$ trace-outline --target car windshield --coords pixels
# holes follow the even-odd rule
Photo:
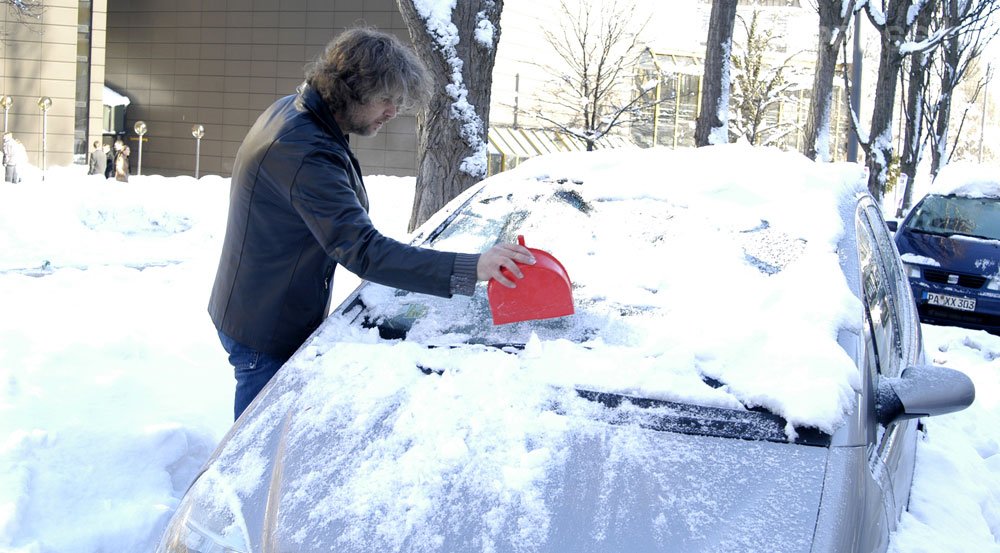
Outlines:
[[[572,285],[573,315],[494,325],[485,282],[478,284],[474,295],[442,298],[367,283],[338,307],[323,334],[336,340],[337,333],[377,332],[379,338],[425,352],[415,364],[425,372],[443,374],[469,365],[464,359],[483,348],[508,354],[505,362],[531,368],[517,377],[536,379],[540,385],[588,390],[633,403],[634,397],[664,402],[666,413],[682,412],[671,406],[679,404],[768,415],[752,421],[772,428],[765,434],[788,438],[807,426],[828,433],[841,424],[858,370],[850,354],[838,342],[839,333],[857,312],[858,299],[850,290],[836,248],[845,225],[836,205],[854,189],[831,183],[829,173],[810,175],[805,187],[794,187],[814,204],[829,207],[804,216],[796,204],[787,202],[783,182],[751,187],[740,178],[714,183],[664,183],[653,180],[622,188],[619,175],[600,171],[600,156],[587,156],[594,164],[579,181],[568,175],[504,173],[472,191],[416,234],[412,243],[446,251],[484,251],[498,242],[514,242],[522,235],[527,246],[548,252],[564,266]]]
[[[915,209],[907,224],[908,228],[916,232],[945,235],[960,235],[991,240],[1000,240],[1000,198],[928,195]]]
[[[566,340],[580,344],[599,339],[603,344],[630,345],[639,339],[657,339],[660,330],[690,309],[700,313],[710,308],[708,299],[728,296],[732,287],[725,275],[694,266],[678,267],[669,260],[675,255],[690,256],[700,247],[713,248],[711,239],[701,231],[705,222],[682,205],[658,198],[584,198],[581,183],[563,182],[535,182],[533,187],[492,196],[488,189],[473,198],[449,223],[428,236],[423,245],[450,251],[484,251],[496,243],[517,241],[523,235],[527,246],[547,251],[564,265],[572,284],[574,316],[494,325],[486,285],[480,285],[472,297],[441,298],[373,285],[363,290],[356,305],[366,305],[362,318],[366,324],[378,326],[384,338],[403,338],[431,345],[475,344],[520,346],[532,340]],[[736,228],[722,229],[729,251],[719,251],[720,256],[732,254],[735,247],[740,265],[761,276],[775,275],[805,250],[805,242],[776,231],[765,220],[734,221]],[[678,303],[666,289],[669,284],[702,297],[703,301]]]

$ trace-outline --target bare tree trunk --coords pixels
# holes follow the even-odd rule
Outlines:
[[[429,23],[418,13],[413,0],[397,0],[418,54],[433,74],[435,91],[429,105],[417,115],[418,144],[416,189],[409,227],[411,231],[424,222],[447,203],[486,175],[486,135],[488,127],[492,76],[497,46],[500,36],[499,20],[504,0],[464,0],[457,2],[451,13],[451,22],[457,28],[458,44],[442,44],[436,40],[448,32],[428,28]],[[484,29],[493,29],[491,37]]]
[[[713,0],[708,34],[700,111],[696,121],[695,140],[696,146],[701,147],[715,143],[728,141],[727,115],[729,99],[730,71],[730,57],[736,14],[737,0]]]
[[[950,119],[954,92],[959,80],[956,74],[960,65],[962,55],[959,38],[954,35],[944,40],[942,56],[943,63],[935,129],[932,152],[931,175],[935,177],[947,161],[946,157]],[[947,28],[957,24],[956,17],[960,12],[956,0],[946,0],[949,9],[944,10],[943,26]]]
[[[884,37],[882,42],[879,68],[877,78],[873,112],[866,164],[869,171],[868,189],[876,199],[881,200],[884,194],[888,179],[888,171],[893,158],[892,129],[897,80],[902,58],[897,47]]]
[[[832,156],[828,139],[831,125],[830,119],[832,103],[833,88],[838,52],[846,37],[847,26],[851,13],[843,14],[841,0],[818,0],[819,18],[817,57],[812,90],[812,103],[805,133],[804,154],[811,159],[830,160]]]
[[[912,23],[907,21],[911,0],[889,0],[884,20],[880,22],[868,15],[880,32],[880,60],[877,77],[872,119],[868,144],[864,145],[867,159],[866,164],[869,171],[868,189],[876,199],[881,200],[887,186],[889,169],[893,159],[892,127],[897,84],[903,59],[903,54],[900,49],[901,42],[906,36]],[[867,9],[872,10],[870,3]]]
[[[901,217],[912,204],[912,193],[917,166],[921,160],[924,140],[923,120],[928,84],[927,76],[929,55],[925,51],[912,54],[908,79],[907,102],[904,110],[906,122],[903,150],[900,154],[900,174],[905,176],[902,201],[897,209],[896,216]],[[934,11],[935,0],[930,0],[918,18],[913,40],[920,42],[927,38]]]

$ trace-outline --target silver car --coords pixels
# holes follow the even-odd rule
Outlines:
[[[414,234],[414,245],[472,252],[517,237],[561,260],[572,283],[573,315],[494,325],[486,285],[470,298],[441,299],[365,283],[346,299],[282,369],[228,433],[181,501],[161,538],[160,552],[722,552],[735,551],[810,552],[885,551],[910,491],[920,418],[960,410],[974,401],[973,383],[962,373],[926,364],[911,291],[879,210],[854,166],[788,161],[791,154],[737,150],[731,167],[705,162],[698,153],[651,150],[622,155],[595,152],[530,163],[482,182],[462,195]],[[773,173],[790,165],[801,174]]]

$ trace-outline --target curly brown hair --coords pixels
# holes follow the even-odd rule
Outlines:
[[[335,114],[343,112],[353,105],[361,105],[377,99],[386,98],[393,100],[399,109],[411,109],[425,105],[430,97],[432,82],[428,71],[414,51],[395,36],[369,28],[355,28],[346,31],[335,38],[327,45],[324,51],[306,70],[306,83],[317,90]]]

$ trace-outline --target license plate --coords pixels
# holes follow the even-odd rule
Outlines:
[[[974,311],[976,306],[976,299],[968,298],[932,293],[928,293],[927,299],[929,304],[965,311]]]

